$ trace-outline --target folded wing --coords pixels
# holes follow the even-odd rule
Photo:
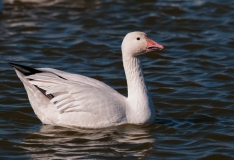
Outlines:
[[[99,112],[105,111],[110,112],[117,111],[117,113],[121,113],[122,108],[121,108],[123,100],[120,98],[124,98],[120,94],[108,86],[96,80],[84,76],[77,78],[76,76],[76,80],[71,80],[71,77],[63,75],[60,73],[46,72],[42,72],[25,77],[30,80],[28,81],[32,84],[43,91],[46,96],[50,95],[50,102],[54,103],[54,105],[58,110],[62,114],[68,112],[87,112],[91,114],[99,114]],[[75,75],[78,76],[80,75]]]

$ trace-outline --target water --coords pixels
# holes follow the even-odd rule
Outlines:
[[[117,159],[206,159],[233,159],[234,147],[234,42],[233,34],[234,30],[234,1],[208,0],[184,1],[175,0],[141,1],[102,1],[98,0],[80,1],[65,0],[37,1],[24,0],[20,1],[4,0],[4,10],[0,16],[0,88],[1,92],[0,99],[0,159]],[[117,127],[96,130],[43,125],[34,114],[22,84],[16,76],[13,70],[7,63],[13,61],[35,67],[48,67],[55,68],[69,72],[78,73],[101,80],[125,95],[127,94],[126,82],[122,63],[120,45],[125,33],[136,30],[144,31],[153,39],[166,47],[162,52],[147,54],[141,58],[146,80],[152,94],[157,118],[154,124],[141,126],[133,125],[125,125]]]

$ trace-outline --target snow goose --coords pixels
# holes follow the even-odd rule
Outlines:
[[[68,125],[89,128],[103,128],[127,123],[136,124],[142,124],[153,123],[155,119],[155,112],[153,102],[149,91],[146,86],[140,62],[137,56],[153,51],[162,50],[163,46],[150,39],[144,32],[129,32],[122,41],[122,52],[123,64],[126,76],[128,89],[128,97],[123,96],[107,85],[97,80],[82,75],[69,73],[50,68],[33,68],[13,63],[9,64],[14,67],[19,78],[23,83],[28,95],[29,100],[34,111],[42,123],[56,125],[64,126]]]

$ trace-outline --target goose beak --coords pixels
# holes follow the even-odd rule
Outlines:
[[[146,52],[150,52],[164,49],[164,47],[156,42],[149,38],[146,38],[147,44]]]

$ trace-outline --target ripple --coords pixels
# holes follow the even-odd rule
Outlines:
[[[188,50],[200,50],[207,47],[205,45],[197,44],[185,44],[187,45],[183,45],[182,48]]]
[[[216,80],[220,80],[225,81],[233,80],[233,77],[229,75],[223,74],[215,74],[210,77]]]

